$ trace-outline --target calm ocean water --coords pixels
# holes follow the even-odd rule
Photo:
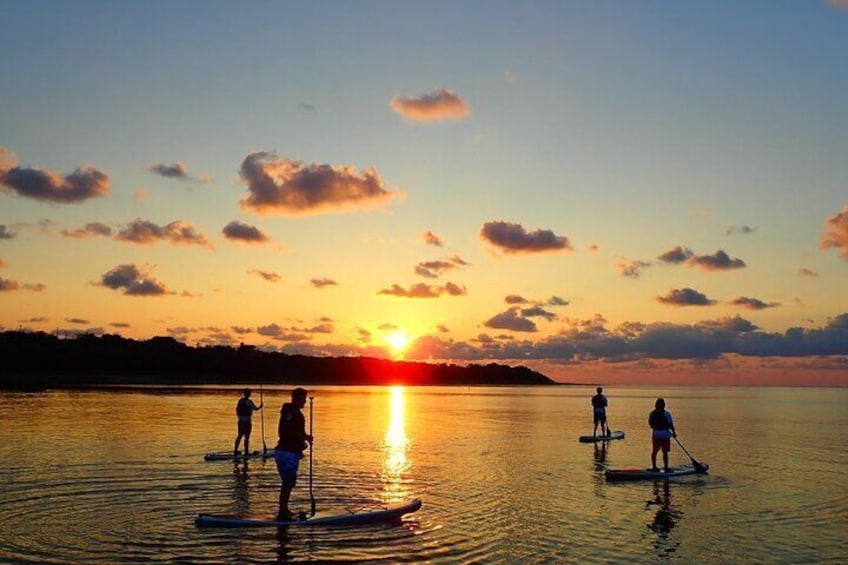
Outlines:
[[[59,391],[40,393],[0,393],[0,456],[0,563],[253,563],[298,562],[567,563],[845,563],[848,554],[848,389],[724,388],[608,388],[610,425],[628,435],[604,447],[578,443],[577,436],[591,432],[590,387],[508,388],[359,388],[321,387],[314,390],[314,491],[319,509],[338,509],[421,496],[423,508],[400,523],[341,528],[233,530],[195,528],[193,520],[198,512],[275,512],[279,481],[273,461],[234,468],[232,462],[203,462],[203,453],[232,448],[238,389]],[[681,440],[694,457],[711,465],[710,476],[612,485],[602,478],[605,468],[649,465],[650,433],[645,421],[657,395],[666,398]],[[279,406],[288,396],[289,387],[265,388],[265,442],[273,448]],[[304,459],[293,507],[308,509],[308,459]],[[262,417],[254,416],[253,447],[262,448]],[[689,462],[676,443],[672,450],[672,463]]]

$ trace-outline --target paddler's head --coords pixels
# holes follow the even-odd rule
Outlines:
[[[308,392],[304,389],[299,387],[292,391],[292,403],[299,408],[304,407],[306,402]]]

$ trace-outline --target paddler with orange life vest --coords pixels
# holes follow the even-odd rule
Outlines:
[[[243,397],[238,400],[236,407],[237,421],[237,436],[234,444],[233,457],[238,458],[239,444],[244,437],[244,454],[246,457],[250,455],[249,446],[249,441],[252,428],[252,412],[262,409],[262,403],[258,406],[250,399],[251,393],[250,387],[243,390]]]

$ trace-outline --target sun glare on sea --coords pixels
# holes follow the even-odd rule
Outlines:
[[[402,355],[406,349],[411,339],[405,333],[399,332],[395,332],[385,336],[385,340],[389,345],[396,356]]]

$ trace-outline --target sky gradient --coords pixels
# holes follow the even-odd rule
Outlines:
[[[246,344],[295,353],[527,364],[562,382],[848,385],[848,65],[848,2],[803,2],[318,2],[0,2],[0,232],[0,328],[119,334],[139,339],[167,334],[190,344]]]

